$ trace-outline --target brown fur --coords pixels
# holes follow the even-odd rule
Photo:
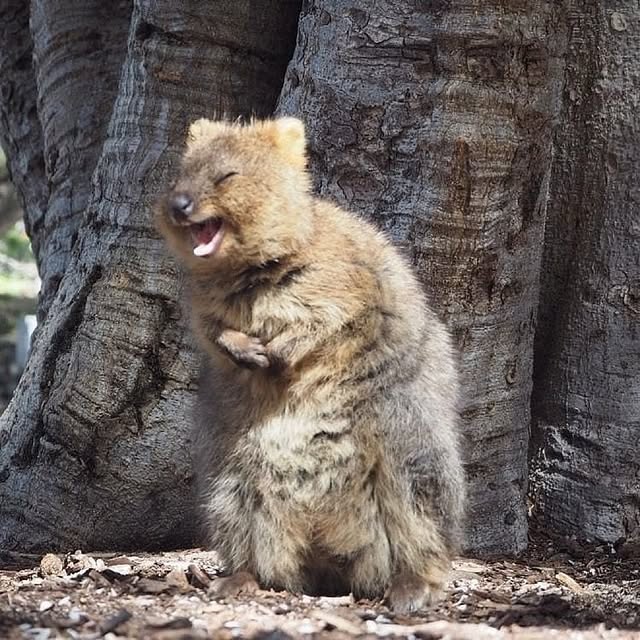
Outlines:
[[[180,176],[173,192],[189,193],[196,205],[188,222],[199,222],[213,216],[224,221],[225,234],[217,253],[204,259],[193,255],[189,226],[174,224],[166,204],[158,207],[158,226],[187,272],[193,328],[207,358],[196,415],[196,462],[210,543],[221,552],[230,570],[254,573],[263,585],[317,593],[338,593],[351,589],[357,596],[380,597],[386,592],[395,609],[413,610],[427,604],[441,588],[460,535],[464,489],[456,426],[458,383],[449,333],[426,304],[421,287],[395,248],[367,222],[309,194],[302,123],[290,117],[246,125],[199,121],[192,126]]]

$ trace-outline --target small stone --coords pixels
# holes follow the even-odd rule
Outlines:
[[[309,635],[317,633],[320,629],[309,620],[305,618],[297,628],[298,633],[305,635]]]
[[[29,625],[26,625],[26,628],[23,629],[25,637],[31,640],[47,640],[53,636],[54,631],[49,629],[37,627],[33,627]],[[21,624],[21,628],[25,627]]]
[[[72,608],[69,614],[68,618],[70,623],[74,626],[80,625],[89,620],[88,615],[82,611],[76,608]]]
[[[40,602],[39,606],[39,610],[40,612],[44,612],[49,610],[53,608],[55,603],[51,601],[47,600],[44,600]]]
[[[110,616],[100,624],[100,632],[106,637],[131,618],[132,614],[125,609],[122,609]]]
[[[283,604],[279,604],[274,607],[273,612],[277,615],[281,615],[289,613],[292,609],[285,603],[281,603]]]
[[[224,630],[225,635],[218,635],[221,630],[220,630],[212,636],[209,635],[205,629],[163,629],[161,630],[156,630],[153,634],[153,640],[207,640],[212,637],[217,638],[228,637],[228,635],[232,635],[228,630]]]
[[[170,619],[150,617],[147,621],[147,626],[157,629],[187,629],[193,627],[190,619],[185,617],[169,618]]]
[[[238,628],[241,626],[240,622],[239,622],[235,620],[231,620],[226,622],[225,622],[223,626],[230,629]]]
[[[368,634],[374,634],[377,632],[378,626],[374,620],[366,620],[365,623],[365,628]]]
[[[50,576],[62,573],[64,566],[63,560],[55,554],[49,553],[42,558],[40,562],[40,571],[42,576]]]
[[[136,583],[136,587],[139,591],[150,594],[158,594],[166,591],[171,587],[166,582],[147,578],[142,578]]]
[[[103,573],[111,572],[112,575],[115,574],[115,576],[126,576],[132,574],[132,566],[129,564],[113,564],[106,566],[105,570],[103,570]]]
[[[378,614],[372,609],[359,609],[354,612],[363,620],[366,621],[374,621]]]
[[[188,581],[186,573],[182,570],[178,569],[174,569],[168,573],[166,577],[166,581],[169,586],[178,588],[182,592],[186,592],[192,589],[192,588]]]

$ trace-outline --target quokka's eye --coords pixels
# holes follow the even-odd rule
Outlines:
[[[230,172],[226,174],[217,179],[214,183],[216,187],[229,178],[233,176],[238,175],[238,172]]]

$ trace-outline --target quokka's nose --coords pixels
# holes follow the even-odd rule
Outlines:
[[[178,222],[186,220],[193,212],[194,208],[194,204],[193,200],[189,194],[182,192],[178,192],[169,197],[169,206],[174,219]]]

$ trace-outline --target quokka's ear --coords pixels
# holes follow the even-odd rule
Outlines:
[[[189,144],[198,142],[206,138],[214,137],[218,135],[229,127],[229,124],[223,121],[213,121],[205,118],[202,118],[195,121],[190,125],[187,138],[187,143]]]
[[[300,167],[306,167],[306,141],[304,125],[302,121],[293,117],[280,117],[271,122],[269,127],[273,142],[285,157],[294,165]]]

